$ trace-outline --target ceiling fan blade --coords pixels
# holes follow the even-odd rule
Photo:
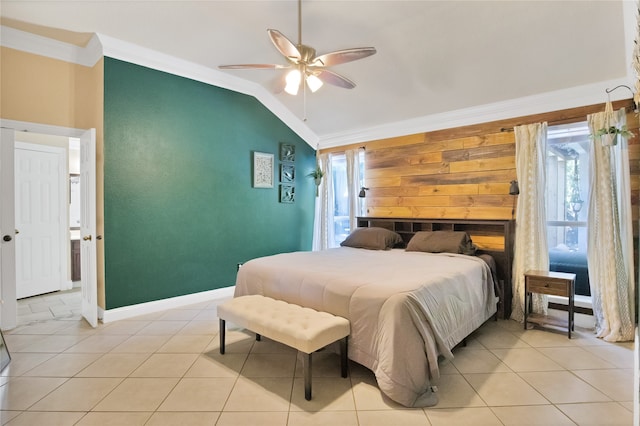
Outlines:
[[[322,82],[334,85],[342,88],[353,89],[356,85],[354,82],[334,72],[324,69],[314,70],[313,74],[317,76]]]
[[[315,66],[333,66],[357,60],[370,56],[376,53],[376,49],[373,47],[365,47],[363,48],[355,48],[336,51],[318,56],[313,60],[312,65]]]
[[[297,48],[290,40],[277,30],[271,29],[267,29],[268,33],[271,40],[279,52],[284,56],[295,61],[299,60],[301,58],[301,54]]]
[[[267,64],[237,64],[233,65],[223,65],[217,67],[220,69],[285,69],[290,67],[289,65]]]

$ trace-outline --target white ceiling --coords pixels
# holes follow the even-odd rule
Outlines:
[[[326,85],[317,92],[306,96],[306,125],[321,143],[332,144],[434,129],[452,123],[463,124],[545,111],[549,108],[578,106],[591,99],[601,103],[606,100],[604,89],[614,82],[631,82],[630,57],[635,28],[634,2],[612,1],[358,1],[306,0],[302,2],[303,42],[321,53],[353,47],[376,46],[377,55],[331,68],[357,83],[356,89],[348,90]],[[266,28],[277,29],[293,41],[297,42],[297,4],[296,0],[276,1],[194,1],[0,0],[3,24],[42,33],[47,29],[58,29],[81,33],[98,33],[177,57],[216,70],[217,65],[243,63],[286,63],[268,39]],[[305,118],[303,97],[273,92],[276,80],[283,77],[285,71],[261,70],[224,70],[228,74],[260,84],[299,121]],[[614,98],[628,98],[631,94],[625,89]],[[464,117],[460,122],[451,117]]]

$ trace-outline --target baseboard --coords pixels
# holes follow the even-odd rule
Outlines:
[[[102,323],[107,323],[166,310],[203,302],[233,297],[235,286],[231,286],[222,288],[165,299],[112,309],[106,310],[98,307],[98,316]]]

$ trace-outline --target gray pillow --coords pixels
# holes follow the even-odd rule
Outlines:
[[[360,248],[375,250],[384,250],[392,248],[402,243],[403,241],[401,236],[395,232],[384,228],[374,227],[368,228],[356,228],[340,245],[345,247]]]
[[[470,255],[474,255],[476,251],[476,246],[472,243],[471,239],[467,233],[462,231],[422,231],[416,233],[411,239],[407,246],[406,251],[418,251],[434,253],[441,253],[443,252]]]

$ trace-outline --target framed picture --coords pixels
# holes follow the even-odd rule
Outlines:
[[[293,203],[295,199],[295,187],[292,185],[281,184],[280,187],[280,202],[283,203]]]
[[[294,162],[295,160],[295,147],[294,145],[282,143],[280,146],[280,161]]]
[[[273,188],[274,184],[274,155],[269,153],[255,152],[253,154],[253,187],[258,188]]]
[[[294,182],[295,176],[295,166],[292,164],[281,164],[280,169],[280,181],[283,183],[290,183]]]

